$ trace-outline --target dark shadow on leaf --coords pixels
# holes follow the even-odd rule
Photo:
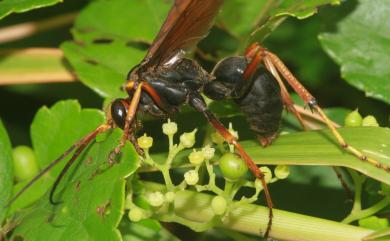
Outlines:
[[[93,40],[93,43],[96,44],[109,44],[115,41],[113,40],[115,39],[107,38],[97,38]]]
[[[150,43],[145,42],[141,41],[137,41],[129,40],[131,41],[126,42],[126,46],[129,47],[134,48],[145,51],[150,47]]]
[[[84,59],[85,62],[91,65],[94,65],[95,66],[99,64],[99,62],[95,60],[91,59]]]

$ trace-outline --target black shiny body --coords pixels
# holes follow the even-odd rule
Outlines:
[[[209,98],[217,100],[226,99],[233,99],[238,105],[245,116],[250,126],[251,130],[255,132],[260,139],[271,139],[263,144],[267,145],[273,139],[279,128],[282,114],[283,106],[279,85],[272,75],[261,64],[252,76],[248,80],[244,80],[242,76],[248,64],[244,57],[228,57],[217,64],[213,72],[216,79],[212,82],[206,85],[204,92]]]
[[[251,128],[259,138],[268,139],[272,140],[279,128],[283,106],[279,87],[277,82],[269,72],[261,65],[250,78],[246,80],[243,79],[243,73],[248,64],[244,57],[229,57],[218,63],[210,75],[194,61],[186,58],[180,58],[169,65],[163,65],[156,70],[150,71],[143,71],[139,78],[145,80],[156,92],[161,100],[161,103],[156,103],[148,92],[143,91],[141,97],[139,108],[141,112],[160,118],[167,118],[176,113],[183,104],[187,104],[202,112],[206,109],[206,105],[201,94],[202,93],[208,97],[215,100],[224,100],[231,99],[235,101],[245,116]],[[119,127],[123,128],[126,108],[125,106],[126,102],[115,100],[112,106],[112,117]],[[129,96],[132,94],[130,89]]]
[[[211,80],[213,79],[211,75],[204,70],[193,60],[185,58],[180,58],[170,66],[164,66],[156,71],[149,74],[145,73],[141,78],[146,80],[158,94],[164,104],[163,106],[158,106],[147,92],[143,92],[140,101],[140,110],[145,113],[152,115],[152,116],[166,118],[179,111],[180,106],[191,103],[190,96],[202,92],[203,87]]]

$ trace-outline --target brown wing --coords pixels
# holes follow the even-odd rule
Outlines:
[[[141,63],[141,68],[147,68],[151,66],[156,66],[167,61],[176,54],[178,50],[187,49],[197,44],[201,39],[205,37],[212,26],[213,20],[217,14],[219,9],[223,2],[223,0],[175,0],[174,4],[170,10],[166,19],[157,36],[150,47],[146,56]]]

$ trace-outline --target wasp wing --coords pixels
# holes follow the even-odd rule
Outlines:
[[[146,69],[152,66],[157,66],[166,62],[176,55],[177,55],[180,50],[184,50],[196,45],[201,39],[205,37],[212,26],[213,21],[218,12],[224,0],[175,0],[174,4],[170,10],[166,19],[157,36],[148,51],[146,56],[139,66],[143,69]]]

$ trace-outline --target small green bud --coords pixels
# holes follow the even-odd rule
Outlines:
[[[214,157],[215,149],[211,147],[208,145],[204,147],[203,146],[202,150],[205,159],[208,160],[212,159]]]
[[[205,160],[204,153],[201,151],[192,150],[194,151],[190,153],[188,157],[190,162],[191,163],[195,165],[199,165]]]
[[[145,133],[144,135],[138,138],[137,140],[139,147],[141,147],[143,149],[149,149],[153,144],[153,138],[148,136]]]
[[[223,144],[225,140],[224,139],[218,132],[213,132],[211,135],[211,140],[216,144]]]
[[[268,182],[266,183],[270,182],[271,178],[272,180],[272,173],[270,169],[268,167],[264,166],[262,167],[260,167],[260,169],[262,172],[263,173],[265,182]]]
[[[358,109],[355,110],[351,112],[345,117],[344,124],[347,127],[357,127],[362,125],[362,117],[358,111]]]
[[[290,173],[289,166],[285,165],[280,165],[276,166],[276,167],[274,171],[275,176],[279,179],[284,179],[288,177]]]
[[[132,207],[134,208],[131,208],[128,214],[129,219],[133,222],[137,222],[143,219],[144,215],[144,211],[140,208],[136,207]]]
[[[168,122],[163,124],[162,127],[163,133],[168,136],[173,135],[177,132],[178,128],[176,123],[175,122],[171,122],[169,118],[168,121]]]
[[[199,176],[197,171],[193,170],[189,170],[191,171],[187,171],[184,175],[185,181],[188,185],[195,185],[197,184],[199,180]]]
[[[224,198],[220,196],[216,196],[212,199],[211,206],[211,207],[213,211],[216,215],[221,215],[226,211],[227,207],[227,203],[225,199],[226,198]]]
[[[362,126],[368,126],[375,127],[379,127],[379,125],[375,117],[371,115],[367,115],[369,116],[364,117],[362,121]]]
[[[173,192],[168,192],[166,193],[165,194],[165,201],[168,203],[170,203],[174,201],[175,197],[175,193]]]
[[[154,207],[158,207],[162,205],[164,202],[164,196],[161,192],[157,191],[148,194],[147,199],[150,205]]]
[[[195,134],[197,131],[197,129],[195,129],[191,132],[187,133],[183,133],[180,137],[180,143],[186,148],[191,148],[195,143]]]

